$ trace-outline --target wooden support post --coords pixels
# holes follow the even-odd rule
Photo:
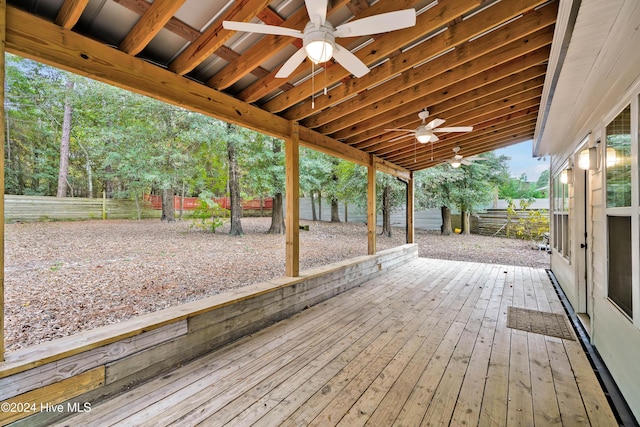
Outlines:
[[[412,171],[410,174],[410,178],[407,182],[407,187],[406,220],[406,243],[414,243],[414,215],[415,211],[414,202],[414,174]]]
[[[286,196],[286,275],[290,277],[299,277],[299,126],[297,122],[290,122],[291,123],[289,139],[285,143]]]
[[[373,256],[376,252],[376,167],[373,156],[369,165],[368,166],[368,183],[367,196],[368,200],[367,205],[368,206],[367,213],[368,239],[368,254]]]
[[[5,63],[4,59],[5,55],[6,27],[6,0],[0,0],[0,82],[2,82],[0,89],[0,103],[1,107],[0,124],[0,216],[0,362],[4,361],[4,355],[5,351],[4,342],[4,266],[4,186],[4,174],[5,176],[4,163],[5,131],[5,124],[4,120],[5,116],[4,105],[5,95],[4,91],[5,83]]]

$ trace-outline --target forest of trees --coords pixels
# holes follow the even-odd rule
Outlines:
[[[203,194],[214,196],[231,196],[232,203],[243,198],[274,197],[274,211],[271,232],[283,233],[282,200],[284,189],[284,158],[283,141],[151,99],[12,55],[6,55],[6,98],[5,193],[12,194],[69,197],[101,197],[104,191],[109,198],[141,199],[143,192],[161,194],[165,200],[173,200],[173,195],[196,196]],[[444,164],[416,174],[416,206],[442,208],[444,218],[450,208],[458,208],[465,217],[490,201],[497,190],[511,198],[536,196],[517,179],[510,178],[506,158],[487,153],[487,161],[456,169]],[[303,147],[300,156],[301,191],[316,201],[313,207],[323,199],[331,202],[332,221],[338,221],[338,201],[358,206],[366,206],[367,173],[365,168]],[[406,184],[379,172],[377,188],[379,212],[383,215],[383,234],[391,234],[389,214],[405,204]],[[234,233],[242,234],[239,218]],[[163,212],[163,218],[171,220],[172,212]],[[443,232],[450,232],[450,227],[443,226]]]

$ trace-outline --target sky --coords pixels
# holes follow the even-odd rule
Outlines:
[[[504,155],[511,158],[508,163],[511,177],[520,177],[524,172],[527,176],[527,180],[530,182],[536,182],[542,171],[549,168],[549,158],[543,159],[545,160],[532,157],[532,140],[507,147],[495,150],[496,156]]]

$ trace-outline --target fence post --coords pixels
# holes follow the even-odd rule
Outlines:
[[[107,219],[106,199],[106,191],[103,191],[103,195],[102,212],[102,219],[105,220]]]

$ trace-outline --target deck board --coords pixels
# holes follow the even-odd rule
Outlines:
[[[616,425],[614,415],[578,342],[507,328],[508,306],[563,313],[562,307],[544,269],[425,259],[420,258],[259,332],[239,340],[170,373],[93,407],[91,411],[66,420],[62,425],[139,425],[268,426],[333,425],[350,426],[487,425]]]

